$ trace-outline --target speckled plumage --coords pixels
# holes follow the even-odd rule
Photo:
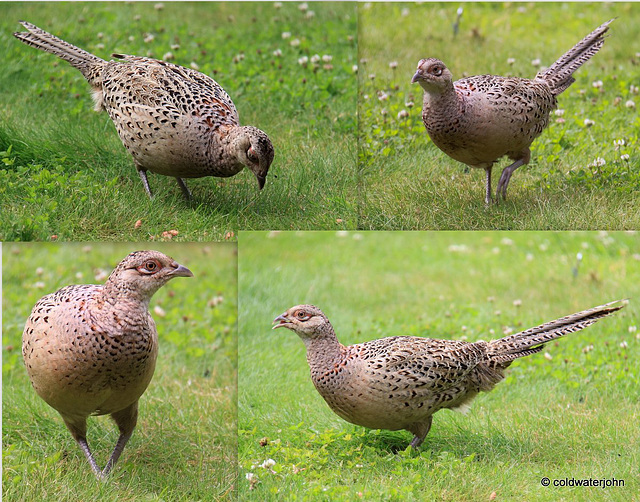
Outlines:
[[[423,123],[434,144],[452,158],[471,167],[484,169],[486,173],[486,204],[491,202],[491,173],[493,164],[503,156],[509,157],[514,163],[504,168],[496,192],[505,198],[510,177],[517,168],[528,163],[530,159],[530,145],[548,125],[550,113],[557,107],[556,96],[569,87],[574,80],[572,74],[602,47],[611,20],[597,28],[547,69],[539,72],[533,80],[514,77],[504,77],[489,75],[474,76],[453,81],[452,74],[442,61],[434,58],[422,59],[412,80],[412,84],[418,82],[424,91],[423,110]]]
[[[149,302],[154,293],[173,277],[188,277],[194,274],[164,254],[154,251],[140,251],[131,254],[121,261],[103,285],[75,285],[65,287],[40,299],[33,308],[24,328],[22,349],[24,362],[31,382],[38,395],[60,413],[67,426],[87,457],[95,474],[99,477],[106,476],[117,460],[136,425],[139,398],[145,391],[153,376],[158,349],[158,338],[155,324],[148,310]],[[112,455],[104,469],[99,469],[86,441],[87,416],[110,414],[119,427],[120,437]]]
[[[494,341],[471,342],[404,336],[389,337],[349,346],[340,344],[326,315],[317,307],[310,305],[298,305],[274,319],[274,328],[285,327],[297,333],[306,345],[307,357],[312,381],[320,394],[335,413],[349,422],[373,429],[408,430],[415,436],[410,445],[417,447],[422,443],[430,428],[433,414],[444,408],[467,411],[472,400],[479,392],[491,390],[504,376],[504,371],[515,359],[533,354],[542,350],[546,342],[582,329],[622,308],[625,304],[613,302],[540,325],[534,328]]]
[[[183,178],[195,178],[207,176],[231,177],[246,167],[253,172],[262,188],[274,156],[273,146],[266,133],[254,127],[240,125],[238,113],[232,100],[216,81],[200,72],[160,60],[119,54],[111,55],[122,61],[105,61],[52,35],[30,23],[20,22],[29,32],[14,33],[15,37],[27,44],[60,57],[79,69],[92,87],[96,111],[107,110],[124,145],[131,154],[149,196],[151,196],[146,171],[175,177],[185,196],[191,197]]]

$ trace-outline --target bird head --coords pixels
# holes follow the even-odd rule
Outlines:
[[[188,269],[171,258],[160,252],[151,250],[133,252],[120,262],[110,275],[106,282],[105,287],[114,287],[120,291],[138,294],[144,299],[149,300],[154,293],[174,277],[193,277],[193,273]]]
[[[240,140],[237,144],[236,154],[239,162],[245,166],[254,173],[258,182],[260,190],[264,187],[268,171],[274,158],[274,148],[267,134],[259,129],[249,126],[242,127],[242,134]]]
[[[452,74],[443,62],[434,58],[421,59],[418,64],[416,72],[412,78],[410,83],[419,83],[422,88],[427,92],[441,92],[452,84]]]
[[[320,309],[312,305],[297,305],[289,309],[285,312],[274,319],[272,329],[284,327],[293,331],[297,334],[304,340],[321,337],[324,334],[333,333],[333,329],[328,319]]]

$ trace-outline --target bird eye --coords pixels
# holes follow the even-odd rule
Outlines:
[[[142,273],[148,274],[152,274],[156,272],[160,266],[158,262],[154,260],[147,260],[142,266],[138,267],[138,271]]]
[[[295,314],[296,317],[301,320],[306,320],[310,317],[308,315],[305,311],[301,310],[298,310]]]
[[[247,152],[247,156],[250,161],[254,163],[258,163],[259,160],[253,148],[250,148]]]
[[[436,76],[441,76],[443,71],[441,67],[437,66],[433,68],[432,73]]]

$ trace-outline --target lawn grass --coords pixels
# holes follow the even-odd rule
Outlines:
[[[3,330],[2,351],[3,501],[57,500],[64,501],[131,500],[235,500],[237,445],[237,355],[236,322],[237,311],[236,248],[235,243],[201,244],[153,244],[153,248],[166,253],[192,270],[194,278],[172,280],[153,297],[150,307],[158,328],[160,348],[154,379],[141,399],[138,426],[106,483],[97,481],[80,449],[70,435],[58,413],[41,400],[30,385],[21,357],[21,337],[24,324],[35,302],[42,296],[68,284],[105,282],[94,277],[102,272],[107,273],[131,251],[144,248],[144,244],[9,244],[2,245],[3,257]],[[104,465],[117,439],[117,429],[108,417],[90,417],[88,440],[100,465]],[[164,313],[153,312],[160,306]]]
[[[640,6],[636,3],[465,3],[458,35],[454,37],[452,27],[459,4],[359,3],[359,164],[365,197],[359,229],[393,229],[620,230],[640,228],[640,159],[638,155],[640,60],[634,44],[640,19]],[[410,82],[420,58],[436,57],[444,61],[456,79],[479,74],[509,75],[533,78],[540,68],[532,63],[536,59],[548,66],[601,23],[615,17],[603,49],[575,73],[576,82],[557,99],[563,116],[552,115],[550,125],[533,144],[530,164],[517,170],[510,183],[507,203],[484,209],[484,171],[467,168],[440,151],[430,140],[421,121],[423,90]],[[501,169],[511,161],[504,159],[494,167],[494,192]],[[595,167],[596,159],[604,159],[605,165]],[[595,122],[588,128],[585,118]]]
[[[639,238],[638,233],[550,232],[325,232],[283,233],[241,232],[239,239],[239,499],[247,500],[488,500],[494,490],[498,500],[631,500],[637,497],[640,434],[637,426],[640,348],[638,299],[640,295]],[[477,397],[468,416],[445,410],[435,414],[433,428],[418,452],[406,449],[412,437],[407,431],[372,431],[345,422],[329,409],[310,381],[303,343],[288,330],[270,331],[272,319],[296,303],[315,303],[328,315],[342,344],[350,344],[387,336],[410,335],[451,339],[488,340],[619,298],[632,298],[626,309],[585,330],[547,345],[544,352],[515,362],[495,390]],[[541,487],[543,476],[553,479],[575,478],[624,479],[625,487],[595,488]]]
[[[3,48],[3,71],[0,77],[0,168],[0,240],[103,240],[134,241],[167,239],[163,232],[177,230],[173,240],[196,241],[235,238],[239,229],[275,229],[356,228],[357,207],[356,158],[356,115],[357,81],[351,67],[356,63],[356,5],[352,3],[314,3],[305,11],[286,1],[279,9],[269,2],[254,3],[166,2],[160,11],[152,2],[1,3],[0,8],[0,44]],[[260,193],[253,175],[247,170],[229,179],[207,177],[187,181],[195,199],[186,203],[174,179],[149,173],[154,200],[147,199],[138,175],[107,114],[94,112],[89,86],[78,71],[57,58],[20,43],[12,35],[23,18],[106,60],[114,52],[162,58],[172,51],[175,63],[188,67],[193,63],[221,84],[235,102],[242,122],[265,130],[274,144],[275,156],[265,188]],[[300,57],[331,56],[331,62],[299,64]]]

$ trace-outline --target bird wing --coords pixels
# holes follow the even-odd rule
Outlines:
[[[103,84],[106,103],[112,95],[118,99],[130,100],[132,105],[141,105],[163,110],[166,115],[172,119],[176,120],[185,115],[208,124],[211,127],[217,128],[221,125],[239,125],[239,117],[235,106],[230,97],[216,81],[201,72],[156,59],[114,53],[113,56],[126,62],[110,61],[105,71],[105,80]]]
[[[360,356],[366,363],[368,371],[377,374],[372,381],[379,382],[388,387],[390,383],[404,391],[421,393],[444,390],[465,384],[468,376],[483,358],[483,352],[479,345],[461,341],[442,340],[414,337],[391,337],[360,344]]]

